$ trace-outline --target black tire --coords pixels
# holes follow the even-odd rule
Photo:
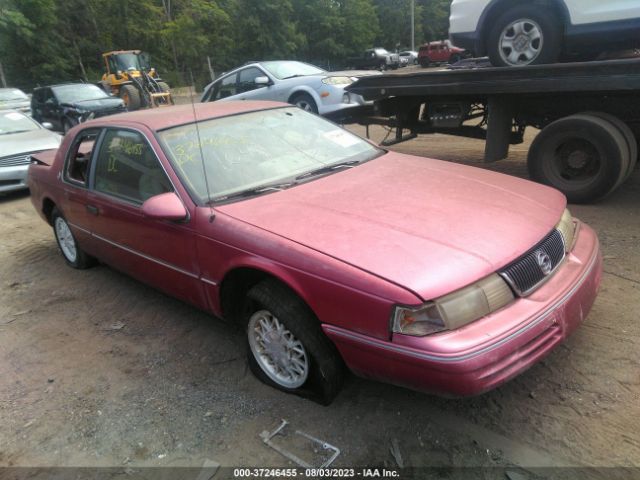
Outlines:
[[[530,148],[528,158],[528,170],[532,180],[554,187],[563,192],[571,203],[586,203],[600,200],[613,191],[616,187],[622,171],[626,171],[628,159],[628,149],[626,141],[616,127],[603,119],[587,115],[576,115],[560,119],[548,125],[534,140]]]
[[[489,58],[494,66],[507,66],[545,64],[556,63],[562,51],[563,31],[558,15],[538,5],[525,4],[516,6],[508,10],[497,19],[487,38],[486,46]],[[507,38],[512,38],[518,42],[515,46],[523,46],[521,53],[516,49],[501,49],[501,39],[504,33]],[[527,33],[534,31],[529,28],[536,24],[540,32],[540,37],[539,41],[529,39]],[[519,37],[510,26],[519,21],[523,23],[523,35]],[[510,60],[508,52],[513,52],[513,59]],[[528,52],[528,46],[532,47]],[[519,54],[517,60],[513,60]]]
[[[68,265],[76,269],[86,269],[92,267],[97,263],[94,257],[87,254],[79,247],[75,238],[72,233],[70,228],[66,220],[60,211],[55,206],[51,213],[51,223],[54,231],[54,235],[61,254]],[[65,238],[61,231],[61,227],[59,223],[63,224],[68,230],[69,237],[65,240],[72,243],[71,244],[75,250],[75,257],[69,253],[69,249],[64,247]]]
[[[614,115],[603,112],[585,112],[580,115],[592,115],[603,119],[616,126],[625,138],[629,149],[629,158],[628,167],[626,171],[619,181],[619,184],[623,183],[631,174],[637,165],[638,153],[638,142],[631,128],[623,121]]]
[[[160,81],[157,82],[158,86],[162,92],[168,92],[170,91],[170,87],[169,86],[166,82]]]
[[[341,387],[344,375],[344,366],[336,348],[324,334],[319,322],[313,313],[303,301],[282,283],[274,280],[266,280],[254,286],[248,293],[244,319],[247,330],[248,363],[255,376],[266,384],[283,391],[311,399],[327,406],[335,398]],[[290,388],[273,380],[258,359],[251,346],[249,326],[253,316],[267,311],[275,318],[301,343],[304,348],[308,362],[308,375],[302,385],[296,388]]]
[[[291,99],[289,103],[293,104],[306,111],[317,114],[318,113],[318,109],[317,105],[315,101],[309,94],[303,93],[299,93],[294,95]]]
[[[128,111],[134,111],[139,109],[142,105],[142,101],[140,93],[137,88],[132,85],[124,85],[120,87],[119,97],[124,101]]]
[[[429,58],[425,57],[423,57],[418,60],[421,67],[426,68],[428,68],[429,67],[431,62],[430,62]]]
[[[461,56],[459,54],[455,54],[451,56],[449,60],[449,64],[453,65],[461,60]]]

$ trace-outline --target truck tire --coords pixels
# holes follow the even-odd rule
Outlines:
[[[585,112],[580,115],[592,115],[603,119],[616,126],[625,138],[630,152],[629,162],[627,170],[620,181],[621,184],[629,177],[637,165],[638,153],[638,142],[631,128],[623,121],[614,115],[604,112]]]
[[[603,119],[590,115],[575,115],[560,119],[548,125],[534,140],[530,148],[527,163],[530,176],[533,180],[556,188],[566,195],[570,203],[587,203],[602,199],[618,187],[618,181],[628,168],[629,156],[629,148],[624,137],[614,125]]]
[[[168,92],[170,91],[170,87],[169,86],[166,82],[160,81],[158,82],[157,82],[159,89],[160,87],[161,92]]]
[[[563,33],[561,24],[556,14],[536,5],[525,4],[516,6],[508,10],[498,18],[488,36],[486,45],[489,58],[494,66],[512,66],[556,63],[562,50]]]
[[[431,62],[430,61],[428,57],[420,57],[418,61],[421,67],[425,68],[429,67]]]
[[[137,88],[132,85],[124,85],[120,87],[119,97],[123,100],[128,111],[134,111],[140,109],[142,102],[141,98],[140,93]]]
[[[462,59],[460,55],[459,54],[455,54],[451,56],[448,63],[452,65],[457,63],[458,62]]]
[[[344,365],[335,347],[323,332],[319,322],[305,303],[282,283],[274,280],[265,280],[255,286],[248,292],[244,320],[247,333],[248,361],[250,368],[259,380],[282,391],[306,397],[323,404],[328,405],[338,393],[342,384],[344,372]]]

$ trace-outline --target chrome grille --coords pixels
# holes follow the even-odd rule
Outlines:
[[[29,165],[31,160],[31,153],[27,154],[16,156],[0,158],[0,167],[8,167],[24,165]]]
[[[565,256],[565,248],[563,236],[558,230],[553,230],[549,235],[527,253],[498,273],[503,277],[516,293],[520,296],[525,296],[531,293],[540,286],[550,277],[563,260]]]

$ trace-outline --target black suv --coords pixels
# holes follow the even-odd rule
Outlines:
[[[89,83],[70,83],[36,88],[33,92],[31,103],[32,115],[34,119],[40,122],[48,122],[52,124],[55,130],[66,132],[75,125],[91,118],[99,117],[127,111],[124,102],[119,98],[110,96],[97,86]]]

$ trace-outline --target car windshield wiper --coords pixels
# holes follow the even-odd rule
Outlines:
[[[237,198],[245,198],[271,192],[284,190],[296,184],[297,182],[288,181],[290,182],[283,182],[265,185],[232,193],[222,196],[212,198],[210,202],[221,202]]]
[[[315,170],[310,171],[300,175],[295,178],[297,181],[306,179],[320,175],[333,172],[340,169],[345,168],[352,168],[356,165],[362,162],[361,160],[351,160],[353,161],[342,162],[328,165]]]

